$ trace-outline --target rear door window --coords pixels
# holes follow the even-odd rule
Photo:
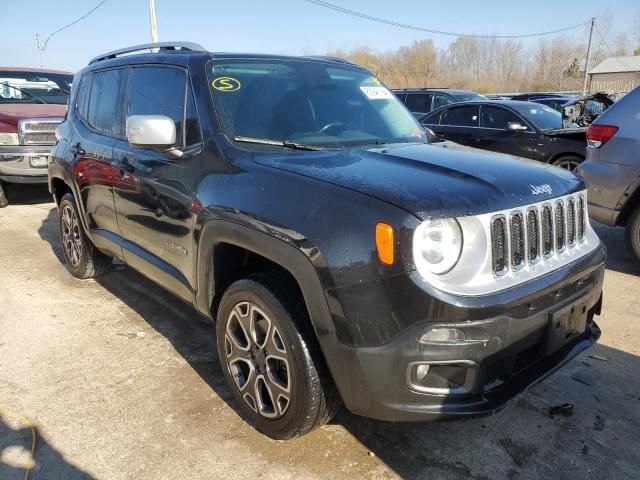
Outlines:
[[[431,95],[419,93],[415,94],[411,93],[407,93],[405,104],[410,112],[421,112],[426,113],[431,111],[430,105]]]
[[[433,101],[433,108],[434,110],[440,107],[454,103],[455,103],[452,99],[445,95],[441,94],[434,94]]]
[[[89,74],[82,77],[76,96],[76,109],[81,118],[86,120],[88,114],[89,96],[93,75]]]
[[[442,115],[440,124],[443,125],[454,126],[475,127],[479,126],[479,105],[473,105],[471,106],[454,107],[445,111]]]
[[[122,97],[121,93],[126,75],[126,69],[114,69],[98,72],[93,74],[93,78],[87,114],[87,121],[91,127],[104,134],[115,137],[122,137],[124,132],[122,117]]]
[[[131,83],[127,116],[140,115],[166,115],[174,121],[176,128],[176,146],[184,146],[183,139],[184,135],[183,128],[183,121],[185,113],[186,75],[185,70],[169,67],[135,67],[132,71]]]
[[[503,108],[490,106],[482,106],[481,126],[484,128],[499,129],[503,130],[506,129],[509,123],[523,123],[515,114]]]

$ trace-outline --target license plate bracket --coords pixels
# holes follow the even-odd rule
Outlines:
[[[546,355],[550,355],[586,331],[588,311],[586,301],[576,302],[549,314],[549,324],[545,351]]]

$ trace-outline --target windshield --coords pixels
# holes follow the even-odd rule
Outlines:
[[[354,67],[301,60],[234,60],[233,63],[211,61],[207,68],[213,100],[224,132],[229,138],[241,141],[248,139],[265,139],[326,147],[338,147],[391,142],[426,142],[426,136],[417,122],[400,101],[374,77],[366,71]]]
[[[0,104],[13,103],[40,104],[58,104],[63,105],[67,103],[73,77],[69,75],[49,73],[31,72],[16,72],[0,71]]]
[[[526,102],[532,105],[512,105],[512,107],[525,117],[529,121],[540,129],[554,129],[563,128],[562,116],[561,113],[547,106],[530,102]]]

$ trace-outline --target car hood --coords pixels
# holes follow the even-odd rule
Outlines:
[[[541,163],[501,154],[487,152],[447,142],[434,144],[398,144],[377,148],[359,148],[283,154],[256,154],[255,159],[258,163],[334,184],[377,198],[400,207],[423,219],[437,217],[455,217],[487,213],[525,205],[584,189],[584,182],[570,172]]]
[[[49,118],[64,117],[66,110],[66,105],[42,104],[0,104],[0,122],[16,125],[19,120],[27,118]]]

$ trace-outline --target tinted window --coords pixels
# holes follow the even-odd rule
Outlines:
[[[82,77],[76,98],[76,108],[81,118],[86,119],[88,112],[88,103],[91,84],[93,76],[91,75],[86,75]]]
[[[187,104],[185,120],[185,145],[188,146],[196,144],[201,141],[201,134],[192,92],[190,88],[188,88],[187,96]]]
[[[455,102],[448,97],[448,96],[440,94],[434,94],[433,101],[433,108],[434,110],[438,108]]]
[[[508,123],[514,122],[521,123],[523,122],[513,113],[505,109],[499,107],[483,106],[482,113],[481,126],[485,128],[502,129],[506,129]]]
[[[228,63],[215,60],[208,64],[209,83],[216,111],[225,134],[236,141],[243,141],[242,137],[280,142],[286,140],[316,146],[347,146],[371,144],[383,142],[425,142],[425,135],[413,117],[396,97],[367,71],[345,64],[295,60],[243,59]]]
[[[164,115],[170,117],[176,125],[176,145],[182,145],[182,123],[184,116],[184,110],[186,77],[184,71],[176,68],[158,67],[141,67],[132,69],[130,97],[127,116],[140,115]]]
[[[444,125],[477,127],[479,125],[479,108],[478,104],[473,106],[455,107],[445,111],[442,115],[440,124]]]
[[[430,104],[431,94],[416,94],[408,93],[405,102],[405,104],[411,112],[421,112],[425,113],[431,111]]]
[[[519,103],[513,102],[512,108],[520,113],[524,118],[537,127],[541,129],[547,129],[562,128],[563,125],[561,113],[547,106],[530,102],[523,102]]]
[[[88,109],[87,120],[90,125],[97,130],[107,135],[114,136],[122,136],[123,132],[122,124],[121,105],[121,98],[120,91],[126,71],[123,68],[99,72],[94,74],[91,89]]]
[[[440,118],[442,114],[442,112],[434,112],[436,113],[429,114],[425,116],[420,119],[420,123],[423,125],[435,125],[440,124]]]

